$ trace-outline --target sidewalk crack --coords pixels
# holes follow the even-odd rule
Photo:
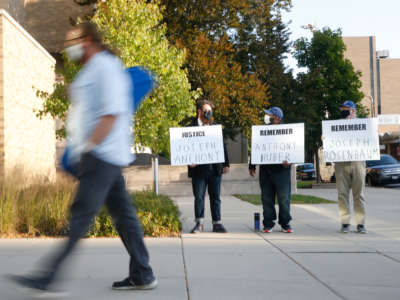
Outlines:
[[[190,294],[190,290],[188,277],[187,272],[187,268],[185,256],[184,246],[183,239],[182,235],[180,236],[181,244],[182,257],[183,263],[185,279],[186,289],[187,296],[187,300],[189,300],[191,299]]]

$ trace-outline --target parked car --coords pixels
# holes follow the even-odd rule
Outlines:
[[[386,154],[381,154],[381,160],[376,160],[366,161],[366,183],[370,186],[376,186],[380,185],[396,183],[400,183],[400,164],[395,158],[390,155]],[[335,173],[331,176],[331,182],[336,182]]]
[[[306,164],[299,165],[297,166],[296,171],[297,178],[301,180],[314,180],[316,177],[316,175],[313,163],[304,163]]]
[[[368,161],[366,162],[367,170],[366,181],[369,186],[380,185],[395,183],[400,183],[400,164],[395,158],[390,155],[386,154],[381,154],[381,160]]]

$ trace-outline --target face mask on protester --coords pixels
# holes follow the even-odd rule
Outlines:
[[[341,113],[342,118],[344,118],[344,119],[348,117],[349,115],[350,117],[350,111],[348,110],[342,110]]]
[[[205,119],[210,120],[211,120],[212,116],[212,111],[210,110],[206,110],[208,111],[203,111],[203,115]]]
[[[76,62],[80,61],[83,57],[84,53],[83,45],[80,43],[66,48],[65,47],[65,51],[67,56],[71,61]]]
[[[272,123],[270,122],[272,121],[270,116],[269,115],[265,115],[264,118],[264,123],[268,125],[268,124]]]

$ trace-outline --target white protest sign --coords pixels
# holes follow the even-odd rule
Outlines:
[[[346,120],[324,121],[322,123],[323,147],[323,155],[325,162],[365,161],[366,160],[380,160],[380,152],[378,130],[378,118],[371,118],[369,119],[354,119]]]
[[[400,115],[398,114],[387,114],[383,115],[379,115],[378,118],[378,124],[381,125],[400,125]]]
[[[251,164],[282,164],[283,161],[287,161],[290,163],[304,163],[304,123],[297,123],[295,124],[269,125],[265,126],[252,126],[251,157]]]
[[[212,125],[210,126],[202,126],[178,128],[170,128],[170,139],[171,161],[171,165],[177,165],[205,164],[222,163],[225,161],[224,152],[222,130],[222,125]]]

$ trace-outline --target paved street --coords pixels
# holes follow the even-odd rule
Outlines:
[[[193,201],[191,197],[174,197],[182,212],[183,232],[182,238],[146,239],[151,255],[151,261],[159,281],[159,287],[152,291],[135,291],[115,292],[109,288],[113,280],[121,279],[126,275],[128,258],[119,239],[85,239],[68,264],[68,270],[64,276],[64,287],[70,291],[70,299],[188,299],[192,300],[209,299],[308,299],[361,299],[373,299],[398,300],[400,293],[400,198],[399,190],[367,187],[367,228],[370,233],[364,236],[353,232],[346,235],[338,233],[337,204],[309,205],[292,205],[294,234],[275,232],[267,234],[253,232],[253,213],[262,209],[229,196],[223,196],[223,219],[229,234],[214,234],[210,232],[194,235],[187,233],[193,225]],[[34,263],[53,246],[61,241],[52,239],[11,240],[3,239],[0,243],[0,275],[8,273],[25,273],[32,269]],[[0,300],[24,299],[14,286],[1,279],[0,284]],[[323,196],[329,199],[336,199],[336,189],[303,189],[299,193]],[[212,230],[208,209],[206,231]]]

